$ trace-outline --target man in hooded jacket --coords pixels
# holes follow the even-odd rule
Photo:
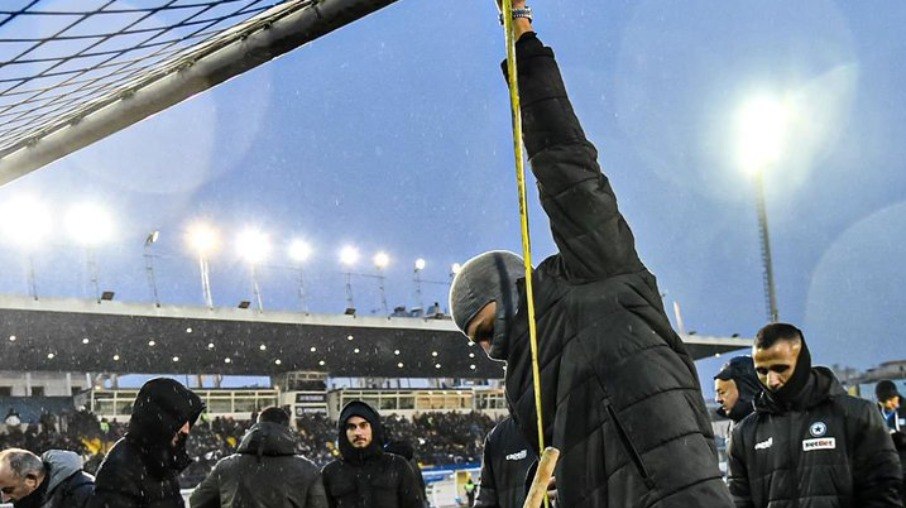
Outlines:
[[[14,508],[83,508],[87,506],[94,489],[94,478],[83,471],[82,459],[77,453],[61,450],[49,450],[40,457],[27,450],[12,448],[0,452],[0,499],[4,502],[11,502]]]
[[[475,508],[521,508],[525,501],[528,472],[537,458],[510,415],[496,425],[485,439],[478,490],[474,504]]]
[[[717,411],[718,415],[729,419],[735,424],[753,412],[755,400],[762,388],[755,371],[752,356],[740,356],[732,359],[714,376],[715,384],[715,400],[720,406]]]
[[[798,507],[820,508],[855,507],[861,508],[902,507],[899,492],[901,477],[899,459],[879,413],[871,402],[848,395],[830,370],[824,367],[812,367],[810,353],[801,330],[792,325],[772,322],[757,333],[753,349],[755,368],[764,390],[756,401],[755,412],[734,428],[729,448],[729,486],[737,506],[748,508],[775,508]]]
[[[364,402],[354,401],[344,406],[338,421],[338,444],[342,457],[326,465],[322,471],[324,484],[330,508],[423,508],[422,500],[414,473],[405,458],[391,453],[384,453],[382,447],[382,431],[379,414]]]
[[[319,470],[309,459],[295,454],[296,438],[289,426],[289,415],[280,407],[269,407],[260,413],[256,424],[252,426],[242,439],[235,454],[220,460],[206,478],[192,493],[189,504],[193,508],[327,508],[327,501]]]
[[[180,490],[178,476],[191,462],[186,449],[186,440],[190,431],[205,407],[198,396],[178,382],[168,378],[155,378],[144,384],[135,399],[126,435],[114,444],[97,472],[95,494],[90,507],[95,508],[181,508],[185,506]]]
[[[572,508],[634,507],[728,507],[732,502],[721,475],[713,432],[692,358],[669,324],[655,279],[638,258],[632,233],[618,208],[612,188],[598,166],[596,149],[586,138],[572,108],[552,50],[544,46],[534,32],[523,0],[514,2],[518,75],[525,145],[558,251],[532,271],[539,355],[543,441],[562,452],[555,472],[560,505]],[[516,421],[535,453],[539,453],[525,289],[522,258],[512,253],[498,251],[482,254],[465,263],[451,286],[450,305],[454,322],[470,339],[482,345],[492,359],[507,361],[506,394]]]

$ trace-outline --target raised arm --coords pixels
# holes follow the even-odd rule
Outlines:
[[[616,199],[607,179],[602,173],[597,162],[597,151],[586,138],[571,105],[552,50],[544,46],[532,30],[531,23],[523,19],[516,19],[516,28],[519,38],[516,47],[524,141],[533,172],[537,180],[542,204],[549,218],[554,239],[558,246],[567,277],[581,281],[640,271],[644,268],[635,250],[633,235],[618,209]]]

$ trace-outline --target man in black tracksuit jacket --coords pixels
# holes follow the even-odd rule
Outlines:
[[[535,314],[538,334],[544,444],[558,448],[561,453],[555,473],[560,504],[568,508],[639,507],[728,507],[732,502],[719,470],[713,432],[694,363],[665,314],[656,281],[637,256],[632,233],[618,209],[613,190],[597,164],[597,152],[583,132],[571,106],[553,54],[535,35],[528,20],[520,17],[517,22],[517,58],[525,145],[559,253],[544,260],[533,272]],[[499,252],[484,253],[466,263],[454,280],[450,296],[454,323],[495,359],[507,361],[506,395],[527,442],[538,451],[535,404],[524,290],[521,283],[522,260],[516,254]]]
[[[765,389],[757,400],[755,412],[734,428],[729,449],[729,485],[738,508],[784,508],[791,507],[814,508],[861,508],[902,507],[898,492],[901,478],[899,460],[879,413],[871,402],[848,395],[829,369],[811,366],[810,354],[801,331],[791,325],[775,322],[757,333],[754,350],[755,368]]]
[[[527,473],[537,458],[533,450],[525,440],[514,419],[510,416],[504,419],[493,428],[485,440],[478,491],[474,505],[475,508],[522,508],[526,495]]]
[[[251,427],[242,439],[235,453],[218,461],[212,471],[192,493],[190,503],[192,508],[327,508],[327,501],[319,469],[308,459],[295,453],[296,437],[289,425],[289,415],[280,407],[268,407],[259,414],[257,423]]]
[[[177,381],[167,378],[156,378],[145,383],[139,391],[133,406],[127,434],[114,445],[97,471],[95,493],[90,506],[94,508],[181,508],[185,506],[180,490],[178,476],[191,462],[186,449],[188,433],[197,420],[204,408],[200,398]]]
[[[354,401],[344,406],[338,421],[338,444],[342,458],[328,464],[321,470],[330,508],[422,508],[423,503],[415,475],[407,461],[403,457],[382,451],[382,431],[379,414],[364,402]]]

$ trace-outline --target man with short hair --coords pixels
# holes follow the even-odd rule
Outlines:
[[[880,507],[902,507],[898,490],[901,479],[899,459],[879,413],[871,402],[848,395],[829,369],[822,367],[812,367],[810,354],[802,332],[792,324],[772,323],[761,329],[756,336],[753,348],[754,365],[760,382],[765,389],[756,401],[754,416],[745,419],[734,429],[729,448],[729,483],[731,492],[738,507],[773,508],[790,506],[875,508]]]
[[[177,381],[169,378],[154,378],[143,385],[134,401],[126,435],[114,444],[97,472],[95,494],[90,507],[95,508],[183,508],[185,504],[180,489],[178,476],[191,462],[186,449],[186,441],[193,426],[204,409],[204,405],[198,396]]]
[[[450,305],[453,321],[464,334],[483,348],[493,360],[507,361],[506,395],[519,426],[532,449],[539,454],[539,431],[545,445],[561,450],[555,473],[560,504],[569,508],[660,507],[727,507],[733,504],[720,472],[714,434],[693,359],[669,322],[654,276],[640,260],[630,228],[620,211],[612,186],[598,164],[598,153],[585,134],[573,110],[552,49],[544,45],[532,29],[531,13],[523,0],[515,0],[512,12],[502,13],[513,18],[524,143],[558,252],[531,270],[540,373],[540,392],[535,394],[527,310],[528,300],[523,259],[512,252],[492,251],[474,257],[462,266],[450,289]]]
[[[754,368],[752,356],[740,356],[732,359],[722,367],[721,371],[714,377],[715,400],[721,407],[716,411],[720,416],[731,419],[734,425],[753,412],[755,399],[762,389]]]
[[[49,450],[40,457],[29,451],[16,448],[10,448],[0,452],[0,498],[4,503],[11,502],[15,508],[83,508],[87,506],[94,489],[94,478],[83,471],[82,458],[74,452],[59,450]]]
[[[362,401],[352,401],[342,409],[338,423],[338,441],[341,457],[327,465],[321,470],[330,508],[422,508],[422,501],[414,473],[404,457],[382,451],[382,429],[378,413]]]
[[[295,453],[296,438],[289,426],[290,421],[288,413],[279,407],[270,407],[263,410],[258,416],[256,424],[252,426],[242,439],[235,454],[220,460],[206,478],[192,493],[190,503],[192,508],[326,508],[328,505],[319,469],[308,459]]]

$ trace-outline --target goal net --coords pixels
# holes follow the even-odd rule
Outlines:
[[[397,0],[4,0],[0,5],[0,186],[175,104],[392,3]]]

